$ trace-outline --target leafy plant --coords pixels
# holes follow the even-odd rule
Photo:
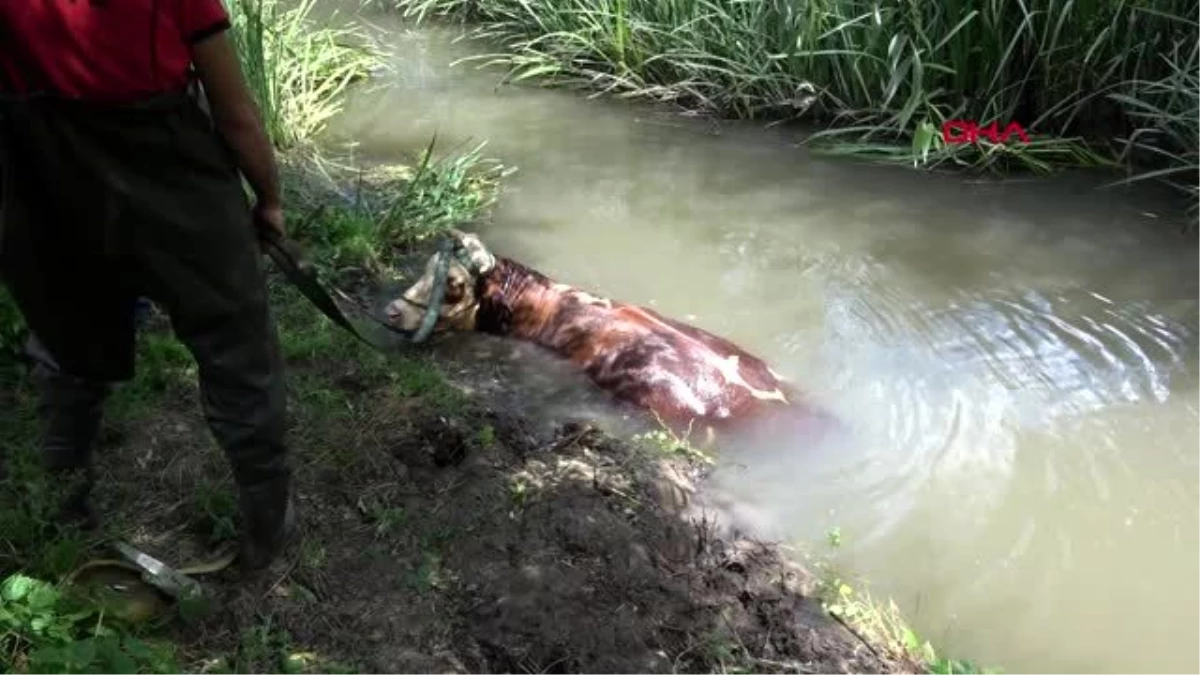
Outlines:
[[[496,198],[498,182],[516,170],[483,158],[482,151],[486,144],[482,142],[463,153],[450,152],[440,160],[434,161],[433,155],[437,140],[435,135],[419,157],[416,170],[379,219],[380,238],[383,245],[394,246],[403,241],[418,240],[475,218],[493,204]]]
[[[107,623],[99,609],[74,602],[52,584],[21,574],[13,574],[0,583],[0,658],[8,671],[51,673],[94,672],[127,672],[172,673],[180,671],[170,647],[140,639],[121,627]]]
[[[13,359],[20,353],[25,335],[26,328],[23,316],[6,287],[0,282],[0,359]]]
[[[455,16],[479,22],[472,35],[501,46],[496,52],[468,59],[507,68],[507,81],[583,87],[621,96],[649,98],[732,118],[807,118],[823,127],[808,140],[824,151],[929,167],[944,165],[996,171],[1025,170],[1043,173],[1062,166],[1107,166],[1119,161],[1139,179],[1171,179],[1197,201],[1196,96],[1198,28],[1194,2],[1129,0],[1093,1],[952,0],[920,3],[909,0],[831,0],[746,2],[742,0],[392,0],[409,17]],[[940,128],[948,120],[968,120],[981,124],[1018,122],[1035,136],[1031,143],[941,143]],[[1123,150],[1106,140],[1124,135]]]
[[[287,149],[311,140],[325,128],[329,120],[342,111],[343,96],[350,86],[384,65],[381,51],[362,31],[354,27],[333,28],[316,25],[311,16],[317,0],[303,0],[289,9],[281,10],[279,0],[228,0],[235,41],[245,76],[258,103],[270,138],[279,149]]]

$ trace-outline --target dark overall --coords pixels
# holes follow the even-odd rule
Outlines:
[[[99,427],[102,403],[112,383],[133,375],[136,298],[146,296],[168,312],[175,334],[197,360],[203,407],[210,429],[227,455],[240,491],[245,531],[242,563],[254,568],[268,561],[283,543],[284,523],[291,523],[290,472],[285,442],[285,394],[276,332],[269,310],[263,270],[248,202],[236,165],[195,96],[179,93],[132,106],[108,107],[37,97],[0,99],[0,276],[6,283],[31,329],[28,351],[34,362],[45,426],[44,454],[51,471],[83,473],[84,484],[71,505],[85,513],[92,479],[91,456]]]

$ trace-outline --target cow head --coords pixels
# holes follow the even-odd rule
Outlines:
[[[456,252],[451,258],[446,277],[445,291],[438,309],[438,318],[434,328],[434,332],[474,330],[479,299],[476,295],[477,281],[495,268],[495,259],[475,234],[452,230],[449,234],[454,241]],[[415,331],[420,326],[431,301],[439,256],[435,253],[426,263],[423,274],[398,298],[388,304],[385,311],[389,322],[400,330]]]

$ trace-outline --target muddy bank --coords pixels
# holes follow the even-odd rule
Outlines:
[[[874,650],[821,610],[812,576],[786,560],[772,545],[733,537],[711,522],[684,517],[694,469],[684,460],[623,442],[581,423],[551,429],[457,392],[420,359],[364,353],[329,326],[324,338],[284,336],[289,365],[295,448],[304,539],[275,568],[255,579],[239,579],[232,569],[203,578],[218,601],[171,628],[186,663],[205,671],[538,672],[706,672],[745,669],[760,672],[894,672],[918,670],[920,665]],[[160,375],[160,397],[142,418],[111,421],[101,459],[100,507],[117,523],[114,533],[178,565],[235,533],[236,512],[224,462],[206,432],[184,363],[176,375]],[[295,320],[312,320],[305,307],[292,306]]]

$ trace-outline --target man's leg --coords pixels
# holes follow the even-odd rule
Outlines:
[[[285,440],[286,393],[276,331],[268,308],[264,280],[253,251],[220,250],[219,227],[207,247],[210,263],[196,266],[154,252],[146,256],[159,282],[153,298],[165,308],[178,339],[187,346],[197,362],[202,405],[210,430],[228,458],[238,490],[243,529],[240,559],[243,567],[256,570],[272,562],[294,530],[290,464]]]
[[[148,294],[167,311],[177,338],[187,346],[197,362],[202,406],[211,431],[226,455],[239,490],[243,528],[241,564],[253,570],[267,565],[281,550],[292,530],[291,473],[285,439],[286,392],[277,335],[269,308],[264,276],[252,237],[229,236],[230,229],[215,222],[207,234],[192,241],[171,240],[166,226],[161,239],[146,237],[141,255],[149,275]]]
[[[189,303],[184,301],[169,310],[177,337],[188,346],[198,363],[202,404],[210,429],[225,452],[239,488],[243,528],[242,564],[252,570],[265,566],[278,554],[294,527],[291,494],[291,473],[285,441],[286,394],[276,331],[266,303],[266,293],[261,285],[244,288],[245,295],[230,304],[225,315],[203,319],[192,314]]]
[[[69,150],[71,134],[55,132],[49,116],[25,114],[0,117],[0,164],[5,164],[3,200],[0,227],[0,276],[31,330],[24,349],[32,364],[32,375],[39,394],[38,412],[43,426],[41,457],[43,464],[68,491],[61,517],[93,527],[97,519],[87,503],[94,476],[92,456],[101,420],[102,407],[111,383],[131,377],[133,366],[132,308],[127,305],[124,269],[128,266],[117,247],[108,246],[117,230],[115,220],[97,215],[106,212],[108,194],[88,177]]]
[[[242,566],[253,569],[265,566],[279,553],[294,529],[290,463],[285,442],[286,394],[277,334],[268,304],[265,274],[245,195],[239,177],[215,136],[204,126],[202,117],[180,116],[171,136],[176,150],[183,154],[177,166],[163,166],[163,173],[173,174],[171,181],[149,182],[138,192],[141,226],[134,246],[140,272],[144,275],[143,292],[169,315],[176,336],[190,349],[198,364],[202,404],[211,431],[226,454],[239,489],[243,527]]]
[[[63,373],[53,357],[35,335],[30,335],[26,345],[26,353],[34,362],[32,374],[40,396],[38,412],[43,424],[42,459],[46,468],[52,475],[66,483],[67,494],[60,517],[64,523],[79,523],[89,530],[98,526],[98,518],[90,506],[89,497],[95,478],[92,456],[101,423],[103,403],[110,390],[108,383],[92,381]]]

